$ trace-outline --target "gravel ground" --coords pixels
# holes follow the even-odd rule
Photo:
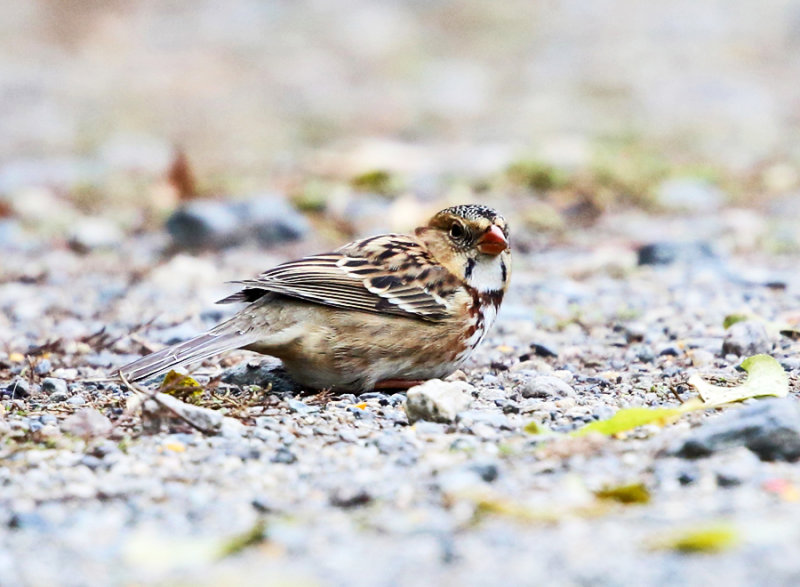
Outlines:
[[[6,244],[0,288],[0,394],[0,576],[4,585],[257,584],[390,585],[419,584],[670,584],[785,585],[798,583],[800,470],[788,461],[799,457],[800,420],[796,408],[798,360],[791,331],[799,320],[797,253],[776,253],[767,246],[790,218],[749,210],[724,209],[704,216],[649,216],[636,212],[607,213],[591,226],[543,239],[517,224],[512,288],[493,332],[464,369],[450,378],[472,404],[449,422],[408,421],[404,394],[312,395],[281,378],[274,361],[243,352],[213,359],[191,371],[205,391],[186,400],[212,411],[210,434],[199,431],[150,399],[146,402],[111,377],[112,370],[144,352],[187,337],[217,322],[230,309],[210,304],[231,290],[224,281],[251,275],[277,262],[331,245],[311,237],[264,251],[251,243],[219,251],[173,253],[165,233],[143,233],[93,247],[20,240]],[[708,380],[735,382],[745,377],[736,369],[745,355],[771,353],[790,374],[790,398],[751,400],[744,405],[688,414],[664,426],[648,425],[615,437],[562,435],[629,406],[674,407],[696,394],[685,382],[695,372]],[[686,459],[685,442],[721,427],[726,431],[708,440],[708,456]],[[709,530],[725,537],[696,553],[679,538]],[[743,313],[751,318],[725,330],[724,318]],[[531,421],[553,432],[532,435]],[[765,433],[760,452],[751,438]]]

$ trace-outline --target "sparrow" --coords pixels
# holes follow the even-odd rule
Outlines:
[[[250,280],[236,281],[243,289],[217,303],[242,302],[248,304],[231,318],[199,336],[153,353],[122,367],[119,372],[132,381],[144,379],[184,363],[199,361],[229,350],[245,349],[279,358],[293,381],[310,388],[360,392],[376,389],[406,389],[428,379],[446,377],[464,363],[490,330],[509,284],[511,259],[508,226],[504,218],[492,208],[474,204],[451,207],[439,212],[411,235],[389,234],[364,238],[327,253],[313,255],[279,265]]]

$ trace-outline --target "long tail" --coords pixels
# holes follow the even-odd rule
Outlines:
[[[256,341],[257,337],[251,334],[243,333],[236,330],[221,330],[218,326],[209,332],[150,354],[120,368],[120,372],[127,378],[132,381],[140,380],[166,371],[181,364],[199,361],[226,351],[244,347]]]

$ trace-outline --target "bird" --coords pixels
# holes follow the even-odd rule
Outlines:
[[[372,390],[405,390],[426,380],[446,377],[458,369],[481,342],[494,322],[510,280],[511,260],[508,223],[497,211],[484,205],[466,204],[442,209],[410,235],[392,234],[372,236],[346,244],[333,252],[311,255],[273,267],[254,279],[235,281],[242,289],[217,303],[246,303],[238,313],[201,335],[150,354],[119,369],[126,380],[140,381],[186,363],[197,362],[229,350],[244,349],[279,358],[290,377],[298,384],[317,390],[359,393]]]

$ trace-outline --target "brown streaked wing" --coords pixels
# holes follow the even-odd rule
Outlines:
[[[235,282],[245,286],[245,290],[265,290],[333,307],[398,315],[431,321],[440,321],[449,315],[449,304],[458,284],[454,276],[435,262],[416,240],[400,235],[384,235],[349,244],[334,252],[311,256],[279,265],[263,273],[256,279]]]

